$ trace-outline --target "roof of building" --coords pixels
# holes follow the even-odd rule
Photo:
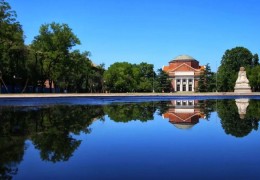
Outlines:
[[[182,61],[193,60],[194,62],[194,60],[197,61],[197,60],[192,57],[188,55],[180,55],[176,57],[172,60],[169,62],[176,61]]]
[[[173,124],[176,128],[181,129],[190,129],[196,124]]]

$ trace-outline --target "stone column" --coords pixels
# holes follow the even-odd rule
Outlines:
[[[195,84],[194,80],[194,76],[193,78],[192,83],[192,91],[194,92],[195,91],[194,88],[194,82]]]
[[[175,77],[174,82],[174,91],[177,91],[177,79]]]
[[[183,91],[183,80],[184,79],[180,78],[180,83],[181,81],[180,86],[180,91]]]
[[[186,81],[186,91],[189,91],[189,78],[187,78]]]

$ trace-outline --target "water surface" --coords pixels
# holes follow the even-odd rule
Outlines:
[[[25,101],[4,103],[0,108],[0,178],[8,178],[19,179],[141,179],[259,179],[260,158],[258,154],[260,147],[258,124],[260,119],[260,101],[256,99],[230,99],[226,100],[222,99],[170,99],[127,101],[120,100],[100,101],[88,103],[80,98],[75,101],[56,101],[51,103],[45,102]]]

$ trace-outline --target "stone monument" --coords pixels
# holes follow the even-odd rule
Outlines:
[[[249,99],[238,99],[234,100],[236,101],[236,106],[237,104],[238,111],[240,118],[240,119],[244,119],[245,117],[247,108],[249,104]]]
[[[244,67],[240,67],[240,70],[238,74],[238,79],[237,77],[236,83],[234,88],[234,92],[237,93],[250,93],[252,92],[251,88],[249,84],[249,82],[246,76],[246,72]]]

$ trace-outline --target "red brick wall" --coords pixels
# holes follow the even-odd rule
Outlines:
[[[195,69],[198,69],[199,68],[199,64],[198,61],[192,61],[191,66],[192,67]]]
[[[199,64],[198,61],[179,61],[175,60],[175,61],[169,63],[169,65],[170,69],[174,69],[178,67],[179,66],[184,63],[194,68],[194,69],[198,69],[199,68]]]

